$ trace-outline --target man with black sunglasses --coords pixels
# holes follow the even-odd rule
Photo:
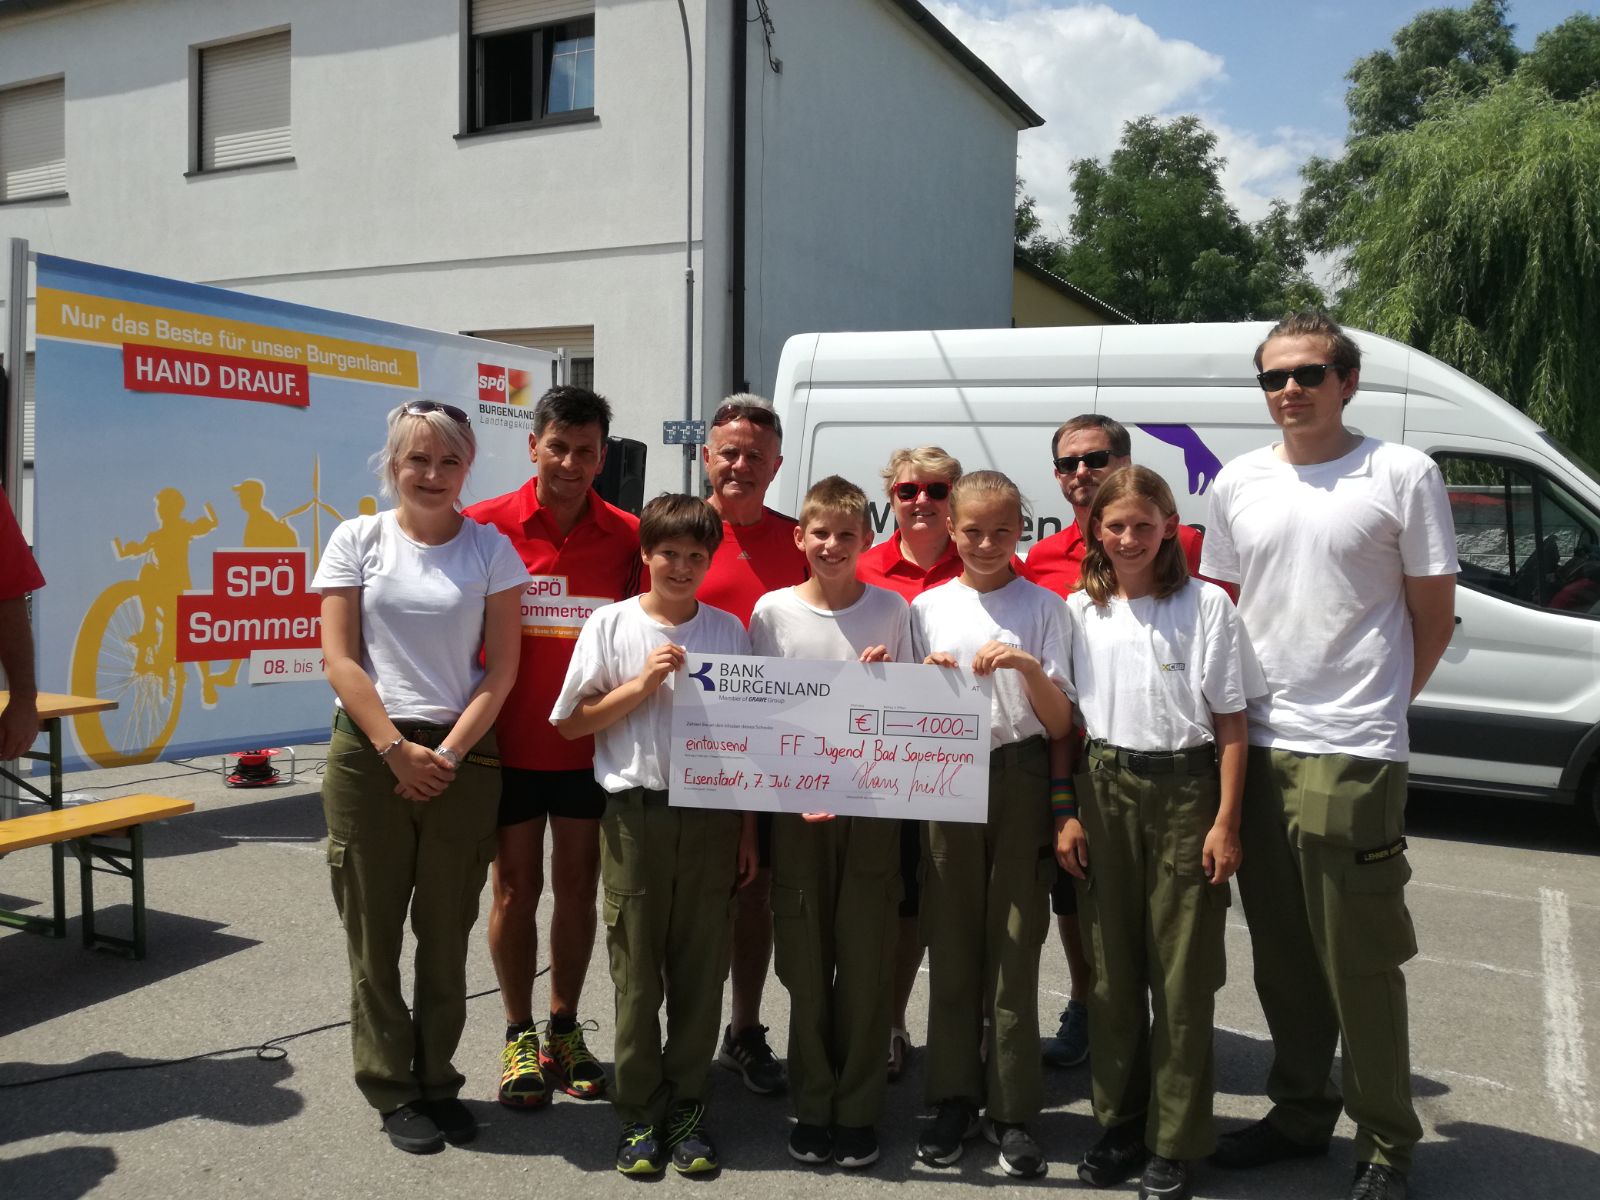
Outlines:
[[[1239,583],[1239,611],[1268,683],[1268,694],[1251,700],[1239,887],[1251,934],[1256,987],[1274,1044],[1266,1091],[1273,1107],[1263,1120],[1219,1138],[1214,1163],[1241,1168],[1326,1153],[1342,1106],[1355,1123],[1356,1170],[1350,1200],[1403,1200],[1412,1150],[1423,1132],[1411,1101],[1406,990],[1401,965],[1418,952],[1403,889],[1410,875],[1404,833],[1408,746],[1407,709],[1441,658],[1452,633],[1456,550],[1448,500],[1437,465],[1417,450],[1367,437],[1344,425],[1344,411],[1359,386],[1360,349],[1340,327],[1322,314],[1295,314],[1278,323],[1256,351],[1257,380],[1283,440],[1228,462],[1216,476],[1203,559],[1206,574]],[[1330,1079],[1333,1055],[1343,1041],[1342,1092]]]
[[[808,575],[806,559],[794,542],[795,519],[765,508],[765,495],[781,463],[782,424],[768,399],[742,392],[726,398],[714,414],[701,457],[711,490],[707,501],[723,519],[723,537],[697,595],[702,602],[735,614],[747,627],[757,598],[767,592],[803,583]],[[754,881],[738,891],[731,959],[731,1018],[717,1054],[718,1063],[741,1074],[747,1089],[764,1096],[784,1089],[786,1072],[766,1041],[766,1027],[760,1023],[760,1003],[770,964],[773,942],[771,894],[771,814],[759,814],[760,868]]]
[[[1065,529],[1035,544],[1019,569],[1020,575],[1065,597],[1077,587],[1087,546],[1089,512],[1103,480],[1117,469],[1132,465],[1130,436],[1125,426],[1106,415],[1090,413],[1071,417],[1056,430],[1050,443],[1056,483],[1073,510],[1074,520]],[[1042,1058],[1050,1066],[1071,1067],[1086,1061],[1089,1051],[1085,994],[1091,985],[1089,964],[1084,951],[1077,912],[1077,899],[1071,877],[1061,872],[1052,890],[1052,907],[1069,970],[1070,994],[1055,1036],[1043,1039]],[[1202,537],[1200,531],[1180,524],[1177,534],[1191,574],[1198,574]]]

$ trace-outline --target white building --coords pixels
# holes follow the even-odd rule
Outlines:
[[[678,0],[0,0],[0,238],[25,237],[32,249],[433,328],[569,349],[573,375],[611,397],[621,433],[650,446],[647,492],[681,485],[682,451],[661,445],[663,421],[685,416],[686,233],[694,271],[693,416],[703,417],[732,389],[771,390],[783,340],[803,330],[1001,326],[1010,323],[1015,136],[1042,119],[914,0],[684,0],[693,62],[692,123]]]

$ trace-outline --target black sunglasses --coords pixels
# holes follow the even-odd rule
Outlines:
[[[1275,369],[1260,372],[1256,377],[1259,385],[1266,393],[1281,391],[1291,378],[1303,388],[1308,389],[1316,387],[1322,383],[1328,371],[1339,369],[1333,364],[1320,363],[1316,364],[1305,364],[1289,369]]]
[[[779,431],[778,417],[773,410],[760,406],[743,404],[725,403],[716,410],[711,423],[714,428],[739,420],[746,420],[755,425]]]
[[[1067,455],[1055,458],[1053,462],[1056,470],[1063,475],[1073,474],[1081,463],[1093,470],[1101,469],[1108,464],[1112,456],[1111,450],[1097,450],[1081,455]]]
[[[893,490],[894,494],[899,500],[909,502],[915,500],[920,493],[925,493],[930,500],[941,501],[948,499],[951,484],[942,481],[921,483],[908,481],[896,484]]]
[[[467,413],[459,407],[430,400],[418,400],[407,403],[404,407],[405,415],[424,416],[437,412],[442,412],[451,419],[461,424],[470,424],[470,419]]]

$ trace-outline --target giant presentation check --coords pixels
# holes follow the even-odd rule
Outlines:
[[[690,653],[674,682],[669,798],[673,805],[975,822],[986,820],[992,683],[966,671],[911,664],[868,664]]]

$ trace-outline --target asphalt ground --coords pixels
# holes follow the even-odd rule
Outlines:
[[[929,1198],[971,1188],[1082,1189],[1072,1165],[1095,1136],[1086,1068],[1047,1072],[1047,1108],[1034,1129],[1051,1162],[1045,1179],[1021,1185],[1005,1177],[982,1141],[955,1167],[939,1172],[912,1161],[922,1102],[921,1042],[925,1027],[925,985],[913,998],[911,1071],[891,1089],[880,1163],[867,1173],[801,1167],[786,1156],[787,1104],[747,1093],[734,1074],[714,1068],[711,1115],[725,1167],[716,1179],[625,1180],[611,1169],[617,1125],[608,1105],[561,1096],[539,1113],[510,1112],[494,1103],[503,1025],[480,919],[469,968],[469,1022],[457,1060],[482,1131],[475,1143],[422,1158],[391,1149],[349,1079],[347,976],[342,937],[326,881],[316,773],[321,747],[302,747],[300,782],[268,790],[229,791],[216,774],[172,763],[73,775],[67,787],[102,797],[149,790],[195,800],[196,812],[147,831],[150,958],[140,964],[79,947],[75,865],[68,860],[69,930],[66,942],[6,930],[0,943],[0,1198],[315,1197],[622,1195],[648,1188],[782,1200],[812,1196],[819,1185],[842,1197],[906,1184]],[[1461,1199],[1600,1195],[1600,844],[1571,811],[1503,801],[1414,793],[1410,814],[1411,902],[1422,953],[1409,967],[1414,1093],[1427,1132],[1412,1173],[1413,1196]],[[1237,905],[1229,915],[1229,980],[1218,1001],[1216,1113],[1224,1129],[1259,1116],[1270,1048],[1250,981],[1248,933]],[[1342,1122],[1330,1156],[1241,1174],[1200,1167],[1197,1195],[1252,1200],[1344,1197],[1349,1186],[1351,1128]],[[44,912],[49,852],[37,848],[0,861],[0,907]],[[591,963],[583,1016],[599,1023],[589,1045],[609,1061],[611,993],[602,947]],[[1050,1027],[1068,989],[1064,962],[1052,935],[1042,964],[1041,1022]],[[127,922],[123,881],[99,877],[96,897],[108,928]],[[763,1010],[781,1054],[788,999],[774,977]],[[283,1058],[259,1057],[252,1048],[294,1035]],[[22,1087],[37,1077],[79,1070],[95,1073]]]

